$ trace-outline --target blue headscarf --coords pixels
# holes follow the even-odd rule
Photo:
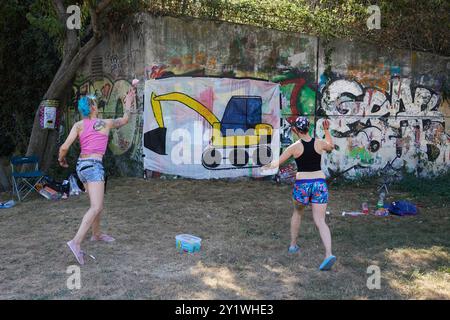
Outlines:
[[[304,133],[308,132],[310,124],[308,118],[300,116],[301,117],[297,117],[295,121],[292,125],[297,128],[297,129],[303,133]]]

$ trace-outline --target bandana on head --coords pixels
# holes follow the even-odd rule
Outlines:
[[[299,131],[303,132],[307,132],[309,129],[310,124],[309,121],[306,117],[298,117],[292,125],[293,126],[299,130]]]

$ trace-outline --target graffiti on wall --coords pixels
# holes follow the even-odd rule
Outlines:
[[[124,104],[123,100],[126,94],[131,87],[131,83],[127,80],[122,79],[112,80],[108,77],[104,77],[99,80],[84,79],[76,82],[73,88],[73,106],[76,106],[79,97],[88,93],[93,94],[97,97],[99,112],[99,117],[106,119],[109,118],[117,118],[122,116],[124,112],[123,106]],[[111,131],[111,136],[109,141],[108,148],[114,155],[127,155],[132,159],[138,161],[142,161],[141,156],[141,149],[142,127],[143,123],[139,111],[143,109],[138,106],[143,103],[137,98],[138,113],[131,113],[128,125]],[[78,113],[74,111],[70,125],[79,119]]]
[[[302,71],[296,68],[284,68],[283,70],[279,70],[279,74],[272,78],[272,81],[280,83],[281,101],[281,118],[280,131],[281,153],[288,146],[297,140],[297,136],[293,134],[290,124],[299,116],[307,116],[311,121],[310,133],[313,134],[314,130],[314,117],[316,105],[316,89],[314,86],[314,73]],[[279,175],[280,179],[284,181],[291,181],[295,180],[295,175],[297,171],[294,159],[290,159],[280,168]]]
[[[323,157],[323,167],[329,175],[345,172],[347,177],[375,173],[388,162],[397,167],[405,166],[410,169],[423,168],[424,172],[436,172],[449,166],[449,138],[445,131],[445,118],[442,114],[442,85],[448,82],[446,58],[400,51],[376,54],[372,52],[375,48],[357,49],[344,42],[337,42],[328,65],[322,51],[317,56],[318,38],[227,24],[216,24],[205,21],[187,21],[164,17],[155,24],[151,16],[139,30],[151,30],[151,32],[111,32],[107,45],[99,47],[97,54],[102,56],[97,75],[77,82],[74,94],[93,90],[100,99],[100,114],[106,117],[118,117],[122,111],[120,96],[124,96],[130,84],[125,79],[139,78],[143,80],[190,77],[250,78],[268,80],[279,85],[281,96],[280,122],[276,124],[280,130],[280,145],[282,149],[297,139],[292,133],[289,122],[299,115],[307,115],[312,123],[311,132],[322,138],[322,120],[329,117],[336,150]],[[130,156],[140,164],[143,140],[143,91],[137,103],[142,107],[133,124],[118,131],[110,143],[109,150],[117,155]],[[172,114],[173,105],[180,102],[161,101],[164,122],[170,123],[166,116],[182,119],[192,108],[180,108]],[[182,93],[208,107],[208,102],[181,85],[172,92]],[[287,177],[295,173],[295,165],[291,162],[279,170]],[[169,92],[154,92],[159,99],[166,99]],[[323,74],[317,79],[317,68],[329,74],[329,78]],[[230,95],[222,101],[223,109],[231,99]],[[214,111],[215,118],[222,120],[223,113]],[[146,92],[145,104],[152,101]]]
[[[386,91],[376,87],[365,86],[356,80],[336,79],[331,81],[322,89],[317,114],[329,118],[331,123],[331,132],[337,149],[323,158],[324,164],[330,174],[344,171],[352,167],[358,168],[347,172],[347,176],[358,176],[379,170],[391,161],[410,170],[420,170],[424,169],[428,172],[437,172],[446,168],[450,155],[449,135],[445,133],[445,120],[443,114],[439,111],[442,101],[440,94],[429,87],[414,84],[409,78],[392,77]],[[319,137],[323,136],[321,123],[324,119],[319,119],[316,132]]]

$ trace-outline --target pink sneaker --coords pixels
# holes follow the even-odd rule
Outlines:
[[[74,244],[72,240],[68,242],[67,243],[67,244],[72,252],[76,258],[78,262],[80,265],[84,265],[84,252],[81,250],[79,250],[77,251]]]
[[[91,236],[90,242],[91,241],[100,241],[109,243],[115,241],[115,239],[114,238],[110,236],[105,234],[101,234],[100,236]]]

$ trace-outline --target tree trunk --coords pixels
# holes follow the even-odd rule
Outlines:
[[[96,45],[100,42],[101,38],[97,36],[93,36],[85,45],[74,54],[69,52],[68,56],[73,57],[71,60],[65,58],[61,64],[46,93],[42,99],[51,99],[60,100],[66,89],[71,85],[72,81],[75,76],[78,69],[83,62],[85,57],[94,49]],[[40,125],[39,116],[39,108],[38,108],[35,115],[32,131],[27,150],[27,156],[34,155],[39,158],[41,170],[45,172],[50,168],[52,161],[56,156],[56,146],[58,134],[57,130],[42,129]]]
[[[78,69],[88,54],[95,48],[102,38],[98,23],[99,16],[110,4],[113,0],[103,0],[94,8],[90,8],[91,27],[93,31],[93,35],[86,44],[80,47],[78,37],[78,32],[75,30],[68,30],[66,29],[62,62],[43,99],[60,100],[63,95],[65,90],[71,85],[72,81],[75,76]],[[32,132],[30,138],[26,155],[34,155],[38,157],[40,162],[40,169],[45,172],[49,169],[52,162],[56,157],[56,146],[58,134],[57,130],[42,129],[40,126],[39,111],[39,107],[35,114]],[[62,25],[66,25],[67,14],[62,0],[53,0],[53,4]],[[59,108],[63,108],[60,104]]]
[[[55,156],[55,148],[57,133],[57,129],[52,130],[48,129],[42,129],[40,125],[39,110],[38,106],[34,119],[32,131],[27,150],[27,156],[34,155],[38,157],[40,162],[40,167],[44,172],[49,169],[51,162],[51,158]],[[44,99],[52,99],[59,100],[62,94],[69,84],[71,79],[76,75],[74,71],[69,81],[61,82],[58,76],[60,74],[60,70],[64,68],[67,63],[63,61],[49,88],[43,98]]]
[[[3,165],[1,163],[0,165],[0,184],[1,188],[5,191],[9,191],[11,186],[8,178],[4,169]]]

